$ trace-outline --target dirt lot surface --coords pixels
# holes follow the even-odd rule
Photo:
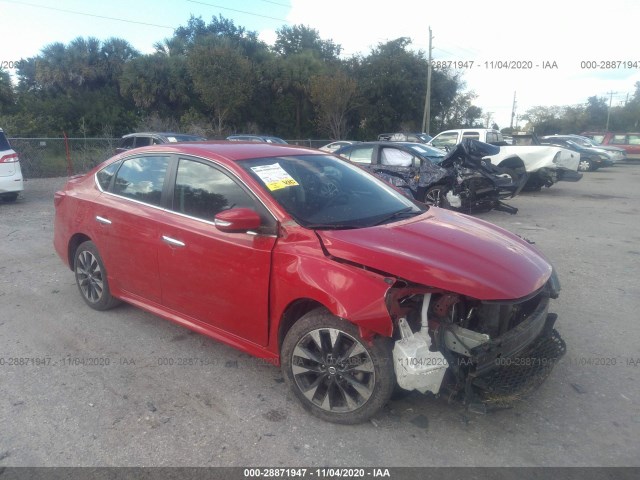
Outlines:
[[[509,202],[521,209],[515,217],[498,211],[478,215],[535,242],[556,266],[564,289],[551,308],[560,316],[556,325],[568,345],[568,352],[539,391],[516,407],[484,415],[473,414],[443,398],[428,398],[417,393],[389,404],[372,422],[356,426],[336,426],[307,415],[284,386],[280,370],[230,348],[128,305],[103,313],[92,311],[83,303],[70,272],[52,250],[53,193],[65,179],[28,180],[25,192],[15,204],[0,204],[0,466],[254,466],[619,466],[640,465],[640,165],[621,165],[587,174],[580,183],[562,183],[535,193],[526,193]]]

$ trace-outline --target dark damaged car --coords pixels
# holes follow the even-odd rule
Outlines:
[[[448,174],[447,170],[442,168],[438,165],[447,153],[439,149],[418,143],[406,142],[372,141],[345,146],[334,152],[334,153],[362,167],[396,187],[412,198],[427,203],[426,195],[429,187],[442,181]]]
[[[494,209],[514,214],[519,210],[502,201],[516,196],[527,181],[527,174],[519,176],[513,171],[494,166],[487,157],[499,151],[500,147],[470,139],[465,139],[448,152],[423,144],[404,142],[369,142],[343,147],[334,153],[355,163],[391,184],[412,198],[425,203],[470,214]]]
[[[341,424],[366,421],[386,404],[396,388],[457,398],[477,408],[525,394],[545,379],[566,348],[554,326],[556,315],[549,312],[552,299],[558,297],[559,285],[552,265],[533,245],[498,227],[462,214],[414,202],[371,174],[335,156],[316,150],[287,146],[225,142],[157,145],[128,152],[106,161],[87,174],[70,179],[55,195],[54,245],[59,256],[75,276],[80,295],[91,309],[108,310],[123,301],[282,367],[286,381],[305,409],[326,420]],[[117,348],[117,338],[105,337],[104,342]]]

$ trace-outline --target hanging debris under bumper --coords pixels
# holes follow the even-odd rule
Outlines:
[[[547,334],[546,332],[539,336],[526,350],[515,356],[496,360],[497,367],[482,376],[470,375],[468,379],[471,385],[477,394],[480,401],[486,404],[501,407],[508,407],[513,403],[524,398],[539,387],[549,375],[558,361],[566,352],[566,345],[557,330],[553,329]],[[548,316],[555,317],[554,313]]]

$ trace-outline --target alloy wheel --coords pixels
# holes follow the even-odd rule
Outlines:
[[[84,297],[90,302],[94,303],[100,301],[104,290],[103,275],[98,260],[91,252],[84,250],[78,255],[76,265],[76,273],[80,290]]]
[[[376,380],[374,364],[368,351],[356,338],[339,329],[326,327],[310,331],[299,340],[293,350],[291,368],[295,382],[302,393],[308,400],[323,410],[334,413],[351,412],[363,406],[373,394]]]

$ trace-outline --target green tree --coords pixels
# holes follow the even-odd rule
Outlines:
[[[310,85],[311,100],[315,106],[317,114],[317,123],[320,132],[329,134],[331,139],[338,140],[346,137],[347,129],[347,112],[353,108],[356,95],[357,82],[348,76],[343,72],[339,72],[333,75],[324,75],[312,77]]]
[[[278,54],[284,56],[299,54],[306,52],[314,52],[321,60],[328,61],[336,61],[340,55],[342,47],[331,40],[325,40],[321,39],[318,31],[307,26],[302,25],[286,26],[286,25],[277,30],[277,38],[274,44],[274,51]]]
[[[45,46],[39,55],[19,62],[17,71],[19,80],[16,121],[21,127],[21,133],[48,134],[58,134],[63,130],[72,135],[77,134],[98,135],[107,127],[116,132],[128,131],[135,123],[135,117],[132,113],[131,105],[119,94],[118,79],[125,65],[139,54],[123,39],[110,39],[102,43],[98,39],[78,37],[67,45],[58,42]]]
[[[275,60],[275,75],[273,85],[275,96],[275,102],[286,119],[288,124],[287,132],[296,138],[300,138],[311,134],[313,130],[313,108],[310,98],[310,82],[312,77],[322,74],[324,70],[324,66],[321,60],[311,51],[305,51],[300,53],[279,57]]]
[[[227,122],[249,99],[253,88],[251,63],[242,53],[239,49],[230,45],[226,42],[216,41],[212,39],[207,39],[191,48],[187,62],[189,71],[193,80],[194,88],[199,95],[202,101],[211,111],[215,119],[214,128],[217,134],[221,135],[227,126]]]
[[[140,56],[126,65],[120,77],[120,86],[122,93],[132,99],[143,115],[155,115],[178,118],[190,108],[193,87],[188,69],[186,57],[181,55],[167,56],[159,54]]]
[[[608,107],[607,100],[602,97],[593,96],[588,98],[585,113],[585,128],[587,129],[604,130],[607,121]]]
[[[14,108],[15,104],[15,97],[14,90],[9,73],[5,71],[0,69],[0,114],[4,114],[12,112]]]

